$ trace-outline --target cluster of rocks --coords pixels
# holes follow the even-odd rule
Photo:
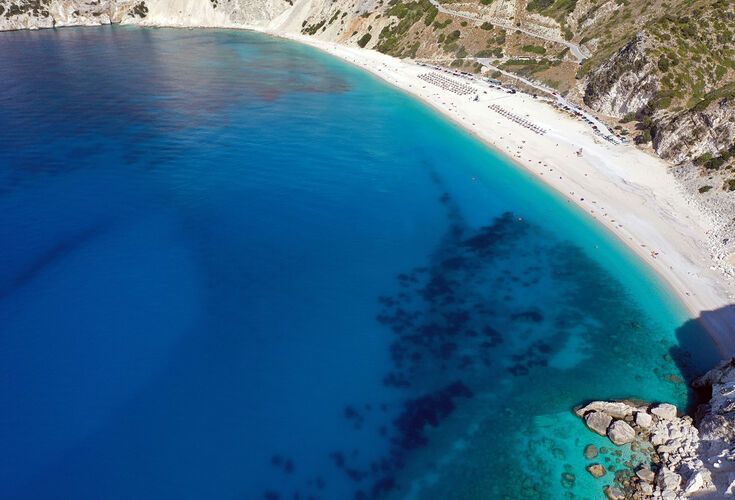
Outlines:
[[[627,496],[635,498],[663,498],[669,500],[680,498],[681,489],[687,492],[701,491],[711,486],[709,476],[701,471],[706,470],[695,455],[699,437],[690,417],[678,418],[676,407],[669,404],[649,405],[632,401],[618,401],[614,402],[596,401],[576,410],[576,414],[583,419],[590,430],[607,437],[617,446],[633,444],[639,449],[648,444],[653,452],[650,456],[650,466],[640,465],[632,478],[620,481],[620,488],[608,487],[605,491],[608,498],[621,500]],[[600,477],[594,466],[600,464],[593,464],[587,470],[596,477]]]
[[[735,358],[722,364],[694,382],[695,389],[712,388],[711,400],[697,409],[696,421],[689,416],[679,416],[676,406],[667,403],[652,404],[636,401],[595,401],[574,410],[591,431],[607,437],[617,446],[630,445],[633,450],[650,450],[648,458],[649,464],[639,464],[627,475],[616,476],[616,485],[605,487],[605,495],[612,500],[656,498],[654,499],[676,500],[699,496],[707,498],[719,498],[735,495]],[[606,475],[603,464],[592,464],[586,469],[596,478]]]

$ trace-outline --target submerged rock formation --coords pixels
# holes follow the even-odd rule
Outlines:
[[[657,499],[676,500],[699,496],[706,498],[721,498],[735,494],[735,358],[725,362],[692,383],[696,389],[713,391],[710,401],[698,407],[695,419],[687,415],[679,416],[676,406],[667,403],[655,404],[633,401],[595,401],[574,410],[576,415],[583,419],[591,431],[601,434],[602,424],[609,422],[606,433],[614,445],[629,445],[631,450],[645,453],[650,465],[627,463],[633,470],[617,472],[615,486],[603,488],[607,498]],[[594,477],[604,477],[598,464],[592,464],[587,468]],[[588,453],[589,445],[584,453],[590,459],[597,459],[596,455]]]

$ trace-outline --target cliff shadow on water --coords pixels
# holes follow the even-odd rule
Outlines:
[[[734,353],[726,347],[735,340],[735,305],[731,304],[715,310],[701,312],[697,318],[691,319],[682,324],[676,331],[677,344],[670,349],[670,355],[679,368],[687,386],[692,387],[692,382],[714,367],[719,359],[726,357],[731,357]],[[693,388],[689,393],[689,399],[687,408],[681,408],[687,413],[693,415],[699,405],[708,402],[711,397],[711,386],[699,388]],[[714,338],[710,331],[717,331],[720,338]]]

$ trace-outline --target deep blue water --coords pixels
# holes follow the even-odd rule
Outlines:
[[[689,395],[682,379],[713,362],[714,351],[677,302],[623,247],[576,210],[481,144],[408,97],[358,70],[307,47],[246,32],[105,27],[0,34],[0,498],[352,498],[357,495],[402,498],[598,498],[612,474],[597,483],[584,470],[583,446],[605,441],[590,435],[568,410],[585,399],[630,396],[686,404]]]

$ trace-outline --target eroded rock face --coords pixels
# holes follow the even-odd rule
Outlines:
[[[589,75],[585,89],[584,102],[592,109],[606,115],[621,118],[630,112],[635,113],[643,109],[655,98],[660,86],[656,71],[655,63],[648,57],[647,50],[651,45],[649,37],[645,31],[640,31],[635,38]]]
[[[716,156],[722,152],[727,150],[735,144],[735,98],[729,96],[714,100],[700,109],[696,106],[691,109],[657,121],[653,138],[653,147],[662,158],[678,163],[696,159],[706,154]]]
[[[712,91],[715,98],[707,98],[690,108],[675,112],[656,110],[655,102],[661,89],[656,62],[650,54],[655,42],[644,29],[632,40],[595,69],[588,75],[583,96],[584,102],[593,110],[619,119],[630,113],[648,116],[652,123],[652,141],[655,152],[664,159],[676,163],[688,162],[708,154],[715,157],[735,146],[735,87],[731,84]]]
[[[135,24],[150,25],[183,26],[230,27],[264,26],[292,7],[292,2],[286,0],[152,0],[146,0],[149,12],[145,19],[135,21]]]
[[[130,9],[135,8],[135,2],[131,1],[109,0],[101,0],[94,2],[90,2],[82,0],[0,0],[0,30],[11,30],[45,28],[65,26],[99,25],[120,22]]]
[[[243,27],[251,25],[265,25],[292,7],[294,0],[100,0],[92,2],[84,0],[0,0],[0,31],[9,30],[47,28],[62,26],[76,26],[109,24],[114,23],[177,26]]]

